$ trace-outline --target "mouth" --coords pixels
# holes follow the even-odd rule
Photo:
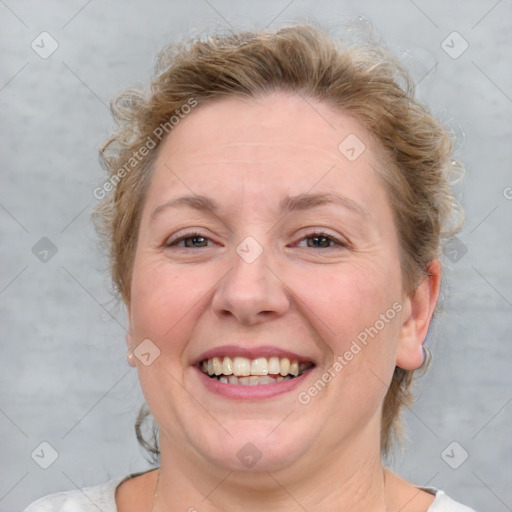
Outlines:
[[[278,356],[250,358],[238,356],[216,356],[199,361],[199,369],[208,377],[221,383],[231,385],[254,386],[269,385],[291,380],[301,377],[303,373],[312,368],[314,364],[310,362]]]

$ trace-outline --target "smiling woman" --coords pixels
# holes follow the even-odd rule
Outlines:
[[[130,512],[270,510],[347,511],[470,511],[436,489],[415,487],[385,468],[382,461],[400,432],[400,408],[411,402],[410,385],[416,370],[424,370],[429,359],[423,346],[439,294],[441,266],[438,260],[441,240],[457,230],[457,209],[447,181],[461,166],[451,159],[451,140],[446,131],[413,96],[411,83],[395,59],[376,44],[342,45],[312,26],[297,26],[277,31],[214,36],[163,50],[149,94],[129,90],[113,104],[120,127],[101,150],[110,179],[150,140],[156,145],[127,172],[97,208],[96,221],[110,249],[112,277],[129,312],[128,362],[136,368],[148,407],[158,426],[158,444],[150,448],[159,460],[159,469],[88,489],[86,502],[80,493],[65,493],[40,500],[27,510],[89,510],[92,502],[104,511]],[[194,107],[161,139],[153,135],[193,99]],[[136,428],[141,439],[142,414]]]

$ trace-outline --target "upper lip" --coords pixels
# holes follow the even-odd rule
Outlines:
[[[288,350],[286,350],[273,346],[244,347],[239,345],[225,345],[215,347],[204,352],[194,358],[191,364],[195,365],[200,363],[204,360],[210,359],[214,357],[244,357],[250,359],[256,359],[262,357],[268,358],[273,356],[277,357],[290,359],[291,361],[296,360],[301,363],[310,363],[314,364],[314,360],[310,357],[301,355]]]

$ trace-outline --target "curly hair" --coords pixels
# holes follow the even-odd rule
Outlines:
[[[108,248],[112,281],[126,304],[130,305],[130,285],[141,212],[153,165],[162,141],[191,109],[227,96],[258,97],[278,90],[294,92],[306,98],[315,98],[355,118],[376,137],[387,160],[378,170],[388,193],[400,241],[401,265],[406,292],[412,296],[420,280],[425,278],[428,265],[439,257],[442,241],[461,229],[462,213],[451,191],[450,178],[462,171],[462,165],[452,158],[453,147],[451,133],[414,96],[414,84],[395,56],[372,40],[352,42],[335,40],[319,28],[309,25],[298,25],[271,31],[267,30],[229,34],[215,34],[166,47],[159,54],[154,76],[148,92],[132,89],[122,92],[112,103],[112,110],[119,129],[100,148],[100,158],[110,177],[94,192],[100,201],[94,212],[95,223]],[[381,430],[381,450],[383,455],[388,454],[395,438],[399,438],[401,409],[412,402],[411,386],[414,372],[397,367],[383,404]],[[146,416],[142,412],[136,427],[139,440],[143,441],[141,422]]]

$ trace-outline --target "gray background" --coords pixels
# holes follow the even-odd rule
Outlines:
[[[291,20],[314,20],[331,30],[352,15],[368,16],[386,42],[404,61],[418,85],[418,94],[458,136],[457,154],[467,165],[465,182],[457,188],[468,218],[455,251],[447,261],[444,311],[432,331],[429,342],[435,358],[431,372],[419,383],[417,404],[406,414],[409,436],[405,456],[398,453],[392,465],[403,476],[420,485],[434,485],[480,511],[512,511],[512,435],[511,310],[512,306],[511,239],[512,187],[511,154],[512,73],[510,63],[512,36],[512,4],[509,0],[463,1],[261,1],[193,0],[183,3],[160,0],[130,1],[32,1],[0,0],[1,67],[0,92],[2,185],[0,195],[0,215],[2,232],[0,290],[2,327],[0,367],[0,511],[17,511],[42,494],[94,484],[149,467],[135,441],[132,424],[142,400],[135,374],[126,364],[124,339],[125,313],[110,297],[105,266],[88,213],[95,203],[92,190],[102,177],[96,149],[112,128],[107,102],[117,91],[148,79],[156,53],[162,45],[213,28],[278,26]],[[30,47],[42,31],[48,31],[60,46],[45,60]],[[46,470],[38,465],[51,462],[51,449],[36,449],[43,440],[51,444],[59,458]],[[45,236],[58,248],[55,256],[40,246],[32,247]],[[453,59],[466,43],[456,35],[441,43],[455,30],[470,45],[463,54]]]

